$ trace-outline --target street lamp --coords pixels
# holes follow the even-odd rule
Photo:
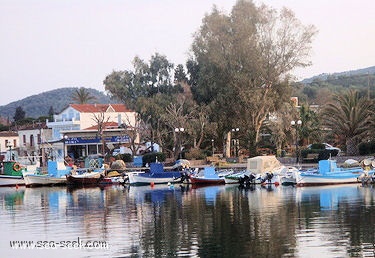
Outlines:
[[[299,163],[299,158],[298,143],[298,126],[301,126],[302,125],[302,121],[301,120],[297,120],[297,121],[292,120],[291,122],[291,126],[294,127],[295,127],[296,131],[296,143],[295,141],[296,149],[296,163]]]
[[[234,149],[234,153],[237,158],[238,154],[238,149],[239,145],[238,134],[236,139],[235,137],[233,140]],[[238,128],[234,128],[230,130],[233,132],[233,136],[237,136],[235,134],[239,132],[240,129]]]
[[[214,156],[214,139],[211,140],[212,146],[212,156]]]
[[[179,153],[180,159],[182,159],[182,155],[181,150],[182,146],[181,145],[181,136],[178,136],[177,140],[178,144],[177,144],[179,151],[178,149]],[[185,129],[182,127],[178,128],[175,128],[175,130],[176,134],[183,133]]]

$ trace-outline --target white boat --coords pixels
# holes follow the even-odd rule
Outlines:
[[[226,184],[235,184],[240,182],[241,178],[243,178],[249,173],[246,171],[240,171],[242,172],[237,172],[224,176],[225,185]]]
[[[282,169],[280,175],[280,183],[283,185],[296,185],[296,173],[300,172],[299,171],[296,167],[289,166]]]
[[[297,186],[327,185],[334,184],[340,184],[357,183],[361,182],[360,177],[365,173],[370,175],[375,174],[373,170],[369,171],[365,171],[362,167],[357,167],[343,168],[337,167],[336,160],[320,160],[316,171],[300,171],[295,173],[296,182]]]
[[[64,165],[63,162],[52,161],[48,161],[47,173],[43,174],[39,171],[35,173],[24,173],[23,175],[25,182],[26,187],[37,186],[45,186],[50,185],[48,186],[57,185],[62,185],[67,183],[67,180],[66,175],[72,172],[72,168]]]
[[[5,186],[20,186],[25,185],[25,182],[22,176],[14,176],[4,175],[0,175],[0,187]]]
[[[235,173],[225,176],[224,179],[226,184],[230,184],[237,183],[245,185],[254,184],[262,184],[264,185],[269,184],[280,185],[280,177],[281,173],[285,167],[277,160],[275,156],[256,156],[247,160],[247,166],[245,171]]]
[[[27,170],[26,167],[15,161],[3,161],[3,174],[0,174],[0,187],[3,186],[18,186],[25,185],[25,182],[23,178],[23,172]]]
[[[66,175],[67,183],[68,185],[75,186],[96,185],[97,185],[103,180],[104,176],[103,174],[104,170],[95,171],[91,171],[88,169],[80,169],[74,172],[78,172],[78,174],[70,174]]]

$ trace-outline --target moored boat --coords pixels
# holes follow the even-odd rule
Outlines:
[[[151,163],[150,166],[150,170],[147,172],[133,172],[127,173],[129,179],[129,183],[132,185],[140,185],[159,184],[163,184],[181,182],[185,177],[186,170],[179,171],[175,170],[171,171],[165,171],[162,163]]]
[[[78,169],[74,172],[76,172],[76,174],[72,174],[66,175],[67,183],[68,185],[75,186],[96,185],[98,185],[103,179],[104,178],[103,171],[92,171],[89,169]]]
[[[44,186],[63,185],[67,183],[67,180],[66,175],[72,172],[72,168],[64,165],[63,162],[52,161],[48,161],[47,169],[47,173],[44,174],[39,171],[34,173],[26,173],[23,175],[25,182],[26,187],[39,186]]]
[[[108,173],[104,176],[104,178],[98,183],[101,185],[107,185],[124,184],[125,182],[125,178],[122,174],[117,171],[112,171]]]
[[[190,176],[190,180],[191,184],[209,185],[220,184],[225,184],[225,180],[224,177],[220,177],[216,172],[214,167],[205,167],[204,169],[197,174],[196,175],[192,175]]]
[[[337,167],[336,160],[320,160],[316,171],[300,171],[295,173],[296,182],[297,186],[307,186],[322,185],[339,184],[360,183],[360,177],[365,173],[370,174],[374,174],[374,171],[366,171],[361,167],[355,167],[345,168]]]
[[[3,161],[3,174],[0,174],[0,186],[18,186],[25,185],[25,182],[23,176],[23,172],[26,171],[26,167],[23,166],[19,163],[15,161]]]
[[[229,175],[225,176],[225,183],[238,183],[241,185],[259,184],[266,185],[271,184],[276,185],[280,185],[280,173],[285,167],[277,160],[275,156],[256,156],[247,160],[247,166],[245,171],[236,173]]]
[[[280,174],[280,183],[283,185],[296,185],[296,176],[294,175],[300,171],[295,167],[289,166],[291,167],[286,167],[283,169],[282,170]]]

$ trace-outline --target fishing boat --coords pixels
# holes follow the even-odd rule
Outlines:
[[[48,161],[47,168],[47,173],[43,173],[39,170],[38,170],[34,173],[24,173],[23,175],[25,182],[26,187],[40,186],[44,186],[63,185],[67,183],[67,180],[66,175],[70,174],[73,168],[69,166],[65,166],[63,162],[52,161]]]
[[[231,174],[227,175],[224,176],[225,185],[226,184],[237,184],[242,180],[240,179],[247,178],[245,177],[249,175],[248,171],[244,170],[245,171],[235,172]]]
[[[358,183],[362,180],[358,179],[365,173],[370,175],[375,174],[373,170],[369,171],[365,171],[362,167],[348,167],[350,168],[337,167],[337,164],[335,160],[320,160],[318,164],[318,170],[300,171],[295,173],[296,183],[297,186],[305,186],[324,185],[339,184]]]
[[[205,168],[197,173],[198,174],[192,175],[190,176],[190,180],[191,184],[209,185],[220,184],[225,184],[225,180],[224,177],[220,177],[216,172],[214,167],[205,167]]]
[[[13,161],[3,161],[3,174],[0,174],[0,186],[18,186],[25,185],[25,182],[23,176],[23,172],[26,171],[26,167],[22,166],[19,162]]]
[[[103,174],[104,170],[93,170],[85,168],[83,169],[79,169],[75,170],[73,174],[66,175],[67,184],[71,186],[76,186],[97,185],[103,180],[104,176]]]
[[[136,172],[138,171],[127,173],[129,180],[130,185],[140,185],[161,184],[174,183],[183,181],[187,172],[187,170],[180,170],[182,171],[175,170],[169,171],[165,171],[162,163],[151,163],[150,166],[149,171],[141,172]]]

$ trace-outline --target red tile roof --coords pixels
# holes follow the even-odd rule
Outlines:
[[[18,136],[18,133],[17,132],[7,131],[1,131],[0,133],[0,137],[13,137]]]
[[[109,110],[111,107],[114,111],[115,112],[131,112],[133,111],[129,109],[123,104],[70,104],[71,107],[82,113],[88,113],[105,112]]]
[[[104,128],[106,129],[111,128],[118,128],[118,123],[116,122],[105,122],[104,124]],[[83,129],[86,130],[96,130],[98,129],[98,125],[96,125]]]

